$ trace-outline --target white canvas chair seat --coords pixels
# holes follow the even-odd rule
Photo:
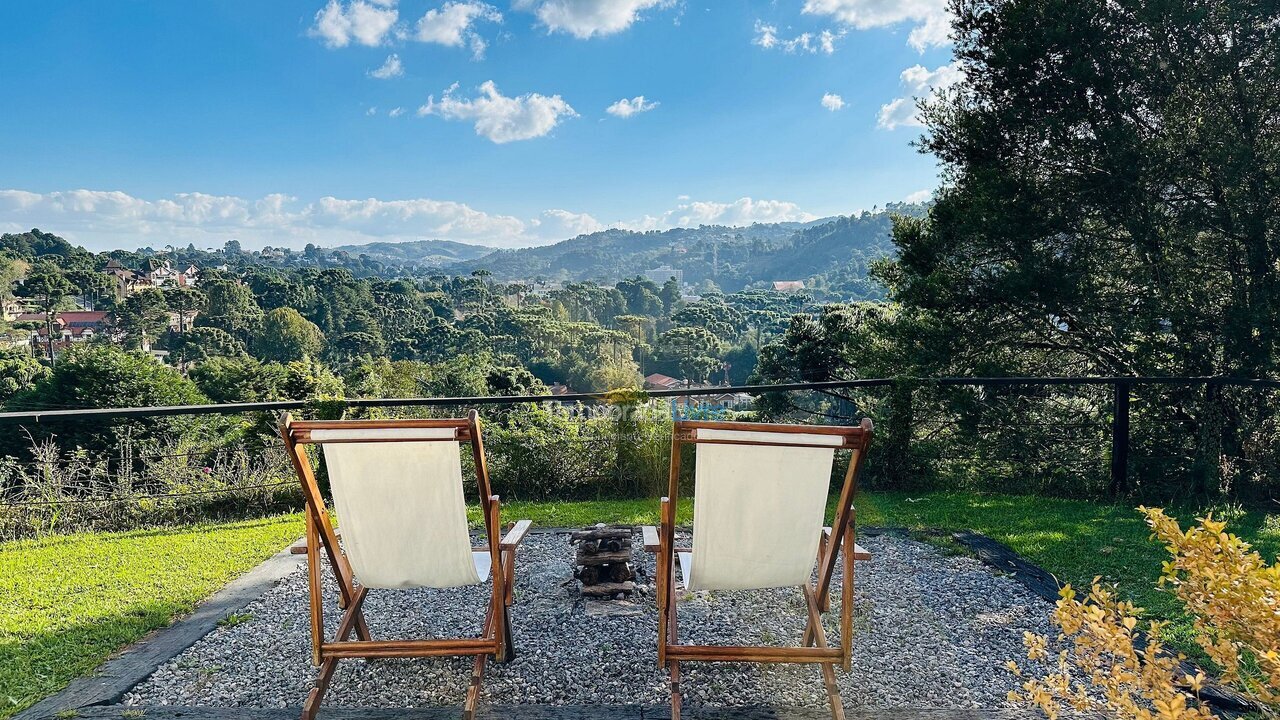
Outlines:
[[[816,563],[835,451],[844,438],[834,435],[705,429],[699,429],[695,471],[694,527],[692,553],[681,553],[680,566],[687,590],[735,590],[798,586],[809,581]],[[774,445],[736,444],[747,443],[778,443]]]
[[[472,552],[465,504],[459,443],[454,428],[388,428],[370,429],[314,430],[311,438],[323,446],[335,508],[341,524],[345,552],[360,583],[370,588],[455,587],[478,584],[489,578],[490,555]]]
[[[302,707],[301,720],[315,720],[339,662],[345,658],[473,657],[471,679],[463,706],[463,720],[474,720],[488,657],[507,663],[515,656],[508,608],[514,601],[516,551],[530,530],[530,520],[515,521],[503,534],[500,499],[490,485],[478,413],[472,410],[466,419],[295,421],[287,414],[280,418],[280,431],[289,459],[299,477],[305,502],[306,553],[311,635],[311,660],[318,668],[314,685]],[[481,635],[402,640],[378,640],[372,636],[362,609],[370,588],[456,587],[487,583],[490,594]],[[465,503],[461,456],[465,442],[472,457],[487,547],[473,549]],[[306,447],[321,445],[343,533],[340,541]],[[326,559],[336,581],[341,618],[331,637],[325,629],[323,568]]]

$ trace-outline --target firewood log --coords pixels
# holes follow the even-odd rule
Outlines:
[[[597,553],[593,554],[589,553],[578,552],[576,558],[576,564],[585,566],[596,565],[603,565],[613,563],[624,563],[630,561],[633,553],[629,549],[623,551],[607,553]]]
[[[608,578],[613,582],[623,582],[635,579],[635,573],[629,563],[615,563],[607,566],[608,574]]]
[[[633,533],[633,529],[629,527],[623,527],[619,528],[596,528],[585,530],[572,532],[570,536],[570,542],[574,543],[586,540],[615,539],[625,538],[629,539]]]
[[[611,597],[619,593],[629,594],[634,592],[635,588],[635,583],[630,581],[619,583],[604,583],[582,587],[581,591],[584,595],[604,597]]]

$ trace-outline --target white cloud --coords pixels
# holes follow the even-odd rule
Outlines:
[[[324,246],[367,242],[438,238],[505,247],[545,244],[612,227],[642,230],[709,224],[729,225],[812,220],[817,218],[792,202],[743,198],[728,203],[680,199],[674,208],[630,222],[603,223],[589,214],[551,208],[529,219],[481,211],[461,202],[421,198],[397,200],[321,198],[307,203],[286,194],[270,194],[256,200],[199,193],[179,193],[167,198],[148,200],[117,191],[76,190],[40,193],[11,189],[0,192],[0,232],[20,232],[36,226],[97,250],[143,246],[194,243],[199,247],[216,247],[233,238],[249,246],[267,245],[300,248],[309,242]]]
[[[753,40],[752,43],[766,49],[770,49],[774,47],[778,44],[777,33],[777,27],[766,24],[759,20],[756,20],[755,27],[756,36]]]
[[[397,106],[388,112],[388,115],[393,118],[401,116],[405,112],[402,107]]]
[[[834,53],[835,47],[835,40],[840,37],[843,37],[844,32],[837,34],[825,29],[819,35],[818,41],[821,52],[829,55]]]
[[[907,195],[902,202],[911,203],[922,203],[927,201],[933,197],[933,190],[920,190]]]
[[[529,233],[535,225],[512,216],[489,214],[462,203],[421,198],[404,200],[349,200],[327,197],[306,204],[283,194],[268,195],[256,201],[233,196],[216,196],[200,193],[181,193],[165,199],[147,200],[116,191],[78,190],[40,194],[16,190],[0,190],[0,230],[15,230],[40,227],[96,248],[194,242],[199,246],[217,246],[229,239],[240,239],[248,244],[302,247],[307,241],[327,245],[378,240],[441,238],[492,245],[521,246],[548,241]]]
[[[428,10],[417,22],[413,38],[421,42],[434,43],[451,47],[460,47],[465,45],[470,48],[475,59],[482,58],[487,47],[486,41],[473,29],[473,25],[480,21],[500,23],[503,19],[502,15],[494,6],[475,0],[445,2],[440,8]]]
[[[640,113],[647,112],[656,108],[660,103],[656,101],[647,101],[643,95],[630,99],[623,98],[617,101],[606,108],[606,112],[617,117],[623,118],[627,118]]]
[[[549,32],[564,32],[581,39],[614,34],[625,30],[640,18],[642,11],[655,8],[667,8],[675,5],[675,0],[515,0],[512,7],[533,12]]]
[[[927,48],[949,45],[950,18],[947,7],[947,0],[806,0],[801,12],[832,17],[838,21],[860,30],[900,25],[909,23],[913,25],[908,38],[908,43],[922,53]]]
[[[551,209],[543,212],[540,217],[530,221],[531,225],[541,237],[556,239],[564,239],[590,233],[597,232],[607,227],[590,215],[585,213],[575,213],[560,209]]]
[[[788,53],[800,53],[815,54],[820,52],[829,55],[835,53],[835,43],[846,34],[846,31],[834,32],[826,28],[819,33],[803,32],[790,39],[780,38],[777,27],[757,19],[754,27],[755,35],[751,43],[765,49],[778,48]]]
[[[377,106],[370,106],[366,111],[366,116],[371,116],[376,115],[377,111]]]
[[[846,104],[839,94],[829,93],[825,93],[821,99],[821,105],[828,110],[834,112],[843,109]]]
[[[368,72],[369,76],[379,79],[389,79],[401,77],[404,73],[402,64],[398,54],[394,54],[389,55],[381,66]]]
[[[308,31],[311,36],[320,38],[325,45],[331,48],[347,47],[352,41],[367,46],[380,45],[398,20],[398,13],[395,7],[395,0],[350,0],[344,3],[339,0],[331,0],[316,14],[314,26]]]
[[[477,134],[499,144],[545,136],[558,125],[563,117],[578,117],[573,108],[558,95],[546,96],[534,92],[517,97],[503,96],[493,81],[487,81],[479,87],[480,96],[470,99],[460,99],[453,94],[458,88],[457,82],[446,89],[438,103],[432,95],[418,110],[419,116],[436,115],[448,120],[472,120]]]
[[[639,220],[615,225],[626,229],[642,230],[665,229],[676,227],[691,227],[701,225],[717,225],[742,226],[756,223],[801,222],[817,219],[816,215],[803,211],[796,203],[773,200],[755,200],[749,197],[744,197],[730,203],[707,201],[681,201],[676,207],[657,216],[647,215]]]
[[[932,71],[921,65],[916,65],[903,71],[900,76],[901,83],[909,90],[909,95],[895,99],[881,107],[878,116],[878,126],[891,130],[901,126],[919,127],[923,124],[918,115],[916,102],[916,98],[927,98],[937,91],[951,86],[963,80],[963,72],[955,62],[938,67]]]

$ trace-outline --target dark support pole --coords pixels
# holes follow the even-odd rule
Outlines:
[[[1128,488],[1128,467],[1130,436],[1130,395],[1131,385],[1127,382],[1116,382],[1113,387],[1114,391],[1111,455],[1110,494],[1113,498],[1118,497]]]
[[[885,445],[885,475],[892,489],[905,489],[915,480],[911,443],[913,432],[913,383],[904,379],[899,379],[889,388],[886,423],[887,429]]]

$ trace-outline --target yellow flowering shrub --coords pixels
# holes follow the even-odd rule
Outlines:
[[[1142,609],[1120,600],[1096,579],[1084,600],[1069,585],[1063,588],[1052,619],[1060,629],[1061,650],[1051,659],[1049,638],[1028,632],[1024,639],[1031,662],[1053,664],[1044,677],[1029,677],[1009,695],[1010,701],[1037,706],[1053,719],[1065,710],[1104,714],[1124,720],[1206,720],[1214,716],[1196,698],[1206,679],[1202,672],[1189,676],[1179,667],[1183,656],[1167,653],[1160,639],[1163,622],[1151,622],[1144,645],[1136,628]],[[1194,619],[1197,639],[1210,658],[1222,668],[1221,680],[1275,710],[1280,696],[1280,565],[1269,565],[1246,543],[1225,530],[1225,524],[1205,517],[1184,533],[1176,521],[1158,509],[1140,508],[1157,539],[1166,545],[1172,559],[1164,564],[1160,583],[1169,585]],[[1009,660],[1009,669],[1020,678],[1026,673],[1017,663]]]
[[[1160,583],[1169,584],[1194,619],[1197,641],[1205,652],[1221,669],[1221,680],[1265,704],[1280,705],[1280,564],[1270,565],[1243,540],[1226,531],[1225,523],[1206,518],[1184,532],[1175,520],[1159,509],[1140,508],[1157,538],[1164,543],[1173,558],[1164,564]]]

